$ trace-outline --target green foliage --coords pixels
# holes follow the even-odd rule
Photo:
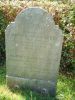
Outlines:
[[[60,21],[60,24],[59,24],[64,33],[70,33],[70,32],[72,33],[73,31],[74,30],[75,33],[75,5],[71,5],[69,7],[65,8],[62,10],[62,14],[61,14],[61,21]],[[74,29],[73,28],[74,28]],[[73,30],[72,29],[73,29]]]
[[[68,16],[68,23],[73,23],[71,24],[75,25],[75,4],[73,7],[72,5],[70,12]]]
[[[0,64],[3,64],[5,61],[5,30],[7,25],[7,21],[4,16],[3,12],[0,8]]]
[[[67,71],[71,72],[70,71],[74,73],[75,73],[75,57],[74,53],[75,49],[75,6],[71,5],[70,8],[66,9],[62,12],[62,17],[59,25],[62,30],[63,30],[64,36],[64,41],[62,51],[61,65],[61,69],[65,71],[65,72],[69,72]]]
[[[66,72],[71,72],[69,71],[74,72],[75,70],[75,68],[73,60],[73,50],[75,46],[74,39],[73,41],[72,36],[69,35],[71,34],[67,34],[65,35],[64,36],[64,41],[62,51],[61,64],[61,69],[65,71]]]

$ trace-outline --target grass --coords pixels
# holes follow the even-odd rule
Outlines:
[[[73,79],[69,77],[69,78],[63,75],[59,75],[59,77],[57,85],[57,93],[56,98],[52,98],[48,95],[49,96],[45,95],[36,93],[30,90],[26,90],[16,89],[10,90],[6,85],[6,81],[5,76],[6,74],[5,69],[6,71],[5,67],[0,67],[0,100],[75,100],[75,81],[74,77]]]

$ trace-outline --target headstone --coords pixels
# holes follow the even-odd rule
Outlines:
[[[17,16],[14,22],[10,24],[9,25],[6,30],[5,38],[6,42],[6,60],[7,74],[6,76],[7,80],[7,84],[11,87],[17,87],[21,86],[23,87],[27,87],[41,91],[46,93],[50,93],[50,95],[55,95],[57,79],[59,69],[59,65],[60,61],[62,44],[63,38],[61,30],[55,24],[51,15],[41,8],[35,7],[31,7],[33,8],[28,8],[24,10],[18,15]]]

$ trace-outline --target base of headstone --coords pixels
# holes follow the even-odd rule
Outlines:
[[[28,79],[17,77],[10,76],[6,76],[7,84],[10,88],[19,88],[17,89],[21,88],[25,88],[24,89],[28,88],[39,93],[45,94],[49,94],[50,96],[54,96],[55,98],[56,92],[55,83],[53,83],[49,81],[40,80],[34,79]]]

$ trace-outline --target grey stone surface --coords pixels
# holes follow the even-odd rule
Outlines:
[[[7,84],[12,87],[20,86],[36,88],[36,89],[47,92],[50,91],[50,94],[53,95],[55,94],[56,88],[57,79],[59,68],[60,59],[61,55],[62,44],[63,38],[62,33],[58,26],[56,26],[51,15],[44,10],[40,8],[35,7],[31,8],[28,8],[19,13],[16,18],[14,22],[9,24],[6,30],[5,36],[6,48],[6,60],[7,74],[6,76],[7,80]]]

